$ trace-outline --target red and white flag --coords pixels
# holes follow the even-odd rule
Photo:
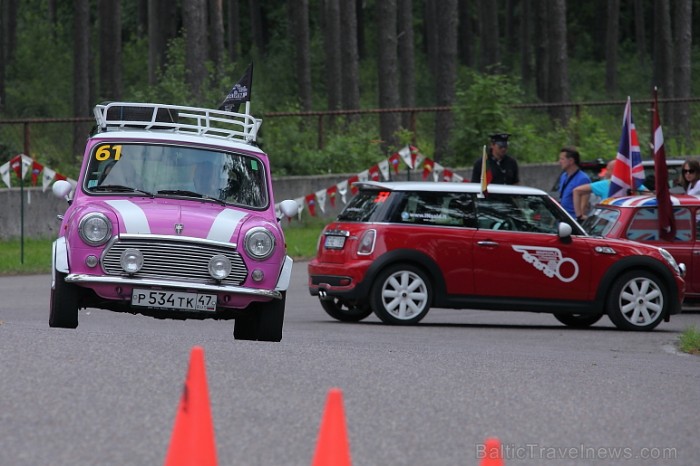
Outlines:
[[[673,207],[670,194],[668,182],[668,172],[664,144],[664,139],[660,119],[658,105],[657,89],[655,86],[653,94],[653,100],[652,129],[653,153],[655,172],[655,187],[658,210],[659,236],[666,241],[672,241],[675,239],[676,229]]]

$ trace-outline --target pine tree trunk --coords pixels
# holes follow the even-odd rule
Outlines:
[[[99,62],[99,94],[102,99],[118,101],[122,99],[122,27],[120,0],[100,0],[99,4],[99,49],[100,53]]]
[[[150,85],[155,85],[157,82],[159,70],[163,67],[167,44],[166,26],[163,20],[164,6],[165,0],[148,0],[148,44],[149,48],[148,53],[148,81]]]
[[[691,94],[691,57],[692,35],[692,0],[676,0],[674,4],[675,8],[675,43],[673,48],[675,52],[674,67],[674,98],[689,98]],[[692,143],[690,123],[690,108],[688,102],[679,102],[674,105],[674,118],[676,134],[682,138],[685,148],[689,150]]]
[[[293,25],[293,29],[292,34],[294,39],[296,56],[296,73],[298,84],[299,100],[303,111],[310,111],[312,107],[311,72],[310,57],[309,7],[309,0],[295,0],[289,2],[290,9]]]
[[[520,53],[521,77],[525,88],[529,88],[531,84],[533,72],[532,59],[532,48],[531,44],[532,38],[531,28],[532,24],[532,0],[522,0],[520,31]]]
[[[19,0],[4,0],[5,6],[5,11],[2,12],[4,26],[5,40],[5,53],[7,61],[12,61],[14,57],[17,44],[17,20],[19,5]]]
[[[460,63],[470,68],[474,67],[475,62],[473,49],[474,47],[475,31],[474,31],[472,10],[471,5],[475,2],[472,0],[459,0],[459,13],[458,36]]]
[[[90,95],[89,55],[90,33],[90,0],[74,0],[74,17],[73,28],[74,48],[73,53],[74,57],[73,78],[73,116],[78,117],[83,117],[90,114],[90,105],[89,101]],[[81,126],[76,124],[74,128],[73,141],[73,153],[77,155],[83,151],[86,136]]]
[[[566,24],[566,0],[552,0],[550,3],[550,40],[549,45],[550,50],[549,83],[549,102],[555,103],[562,102],[568,102],[569,98],[568,69],[568,61],[566,33],[567,29]],[[566,107],[551,107],[550,115],[563,126],[567,126],[570,110]]]
[[[438,31],[436,23],[436,11],[438,0],[425,0],[424,7],[424,52],[427,56],[428,67],[431,74],[434,76],[436,71],[438,35]]]
[[[324,30],[325,70],[328,110],[338,110],[341,106],[341,74],[340,51],[340,29],[339,0],[323,0],[324,12],[323,10],[324,19],[323,24]]]
[[[5,32],[6,28],[5,24],[6,20],[6,16],[3,9],[4,5],[2,1],[0,1],[0,113],[4,110],[6,95],[5,85],[6,63],[6,55],[5,50],[6,46],[5,39]]]
[[[438,55],[435,84],[436,88],[436,105],[450,107],[454,105],[457,62],[457,38],[458,18],[454,13],[457,8],[457,0],[442,0],[438,3],[437,14],[437,23],[439,32]],[[448,153],[450,136],[453,124],[453,114],[449,112],[437,112],[436,117],[435,140],[435,161],[441,161]]]
[[[607,15],[606,44],[606,91],[610,97],[614,96],[617,89],[617,77],[618,57],[617,52],[619,45],[619,18],[620,0],[608,0]]]
[[[383,0],[377,4],[376,11],[378,32],[378,73],[379,107],[383,109],[390,109],[399,107],[397,48],[397,0]],[[397,147],[396,133],[400,126],[400,115],[396,113],[380,113],[380,134],[382,141],[382,147],[385,152]]]
[[[231,62],[236,63],[240,55],[240,9],[239,0],[228,0],[228,16],[227,14],[228,22],[228,49]]]
[[[211,41],[210,57],[214,64],[217,80],[221,78],[223,74],[223,62],[225,54],[224,39],[223,9],[222,0],[208,0],[209,6],[209,24],[208,28]]]
[[[550,29],[548,19],[549,15],[548,0],[531,0],[534,2],[535,30],[535,53],[536,93],[538,98],[545,102],[549,102],[549,64],[550,60],[549,45],[549,35]]]
[[[266,56],[266,46],[265,35],[263,27],[262,11],[259,0],[249,0],[251,34],[253,39],[253,43],[257,49],[260,56]]]
[[[341,87],[342,109],[358,109],[360,105],[359,98],[359,60],[357,40],[357,26],[356,7],[355,0],[340,0],[340,39],[341,61]]]
[[[415,74],[415,56],[413,22],[413,0],[399,0],[398,7],[398,51],[400,82],[400,106],[406,108],[411,108],[415,107],[415,87],[416,83]],[[410,128],[411,114],[402,114],[401,119],[403,128]]]
[[[185,78],[192,97],[195,104],[202,105],[203,89],[207,74],[205,64],[208,54],[208,46],[206,30],[206,0],[183,0],[183,24],[185,31]]]
[[[647,48],[645,32],[644,9],[643,0],[634,0],[634,13],[635,35],[635,39],[639,63],[641,67],[645,67],[647,62]]]
[[[668,0],[654,0],[654,30],[653,53],[653,78],[652,87],[656,85],[659,89],[659,94],[668,98],[674,95],[673,85],[672,44],[671,22],[670,15],[670,6]],[[664,105],[661,115],[666,115],[664,126],[670,128],[674,127],[673,110],[671,105]]]
[[[479,4],[481,28],[480,34],[481,44],[481,51],[480,70],[484,72],[498,72],[497,67],[500,62],[500,38],[498,20],[498,10],[492,2],[487,0],[480,0]]]

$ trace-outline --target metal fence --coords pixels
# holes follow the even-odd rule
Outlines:
[[[60,169],[68,176],[77,176],[84,139],[94,125],[94,118],[50,118],[0,119],[0,163],[19,153],[27,154],[49,166]],[[403,115],[407,129],[413,136],[414,145],[419,131],[432,131],[432,122],[420,117],[421,115],[452,111],[453,107],[422,107],[418,108],[373,109],[296,112],[269,112],[261,116],[269,127],[284,119],[295,118],[307,123],[315,122],[317,139],[316,144],[319,149],[323,148],[329,131],[336,131],[337,126],[328,123],[339,117],[357,116],[359,118],[374,117],[383,113],[399,113]],[[607,101],[552,103],[520,104],[509,106],[514,111],[534,111],[546,115],[553,107],[566,107],[571,109],[572,116],[579,115],[583,109],[591,109],[602,108],[605,116],[620,119],[619,109],[626,103],[622,100],[609,100]],[[700,98],[670,99],[658,99],[664,108],[683,102],[693,104],[700,102]],[[648,116],[638,111],[637,126],[641,128]],[[634,101],[635,105],[645,105],[646,109],[651,107],[652,99]],[[639,134],[646,134],[643,129]]]

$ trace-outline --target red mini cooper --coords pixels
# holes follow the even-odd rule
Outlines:
[[[685,278],[686,286],[685,303],[695,305],[700,304],[700,238],[698,237],[697,226],[700,219],[700,198],[692,195],[678,194],[671,197],[674,210],[676,233],[673,241],[666,241],[659,236],[656,198],[650,195],[613,198],[601,201],[582,225],[589,234],[603,236],[607,238],[622,238],[662,247],[674,256],[677,262],[684,263],[687,268]]]
[[[374,312],[385,324],[415,324],[425,317],[431,307],[463,309],[511,310],[552,313],[560,322],[573,327],[588,327],[607,314],[617,327],[626,330],[650,330],[680,311],[684,293],[683,267],[664,249],[635,242],[589,236],[549,195],[539,189],[516,186],[491,186],[485,196],[480,193],[480,185],[470,183],[394,182],[366,182],[354,185],[360,190],[335,220],[323,230],[319,241],[317,257],[308,264],[310,294],[319,297],[321,305],[330,316],[341,321],[359,321]]]

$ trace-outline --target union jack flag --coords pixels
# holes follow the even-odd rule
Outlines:
[[[644,172],[642,164],[640,148],[636,129],[632,117],[630,96],[628,97],[624,113],[621,138],[617,154],[609,189],[608,197],[613,197],[626,196],[630,190],[635,191],[639,190],[644,180]]]
[[[654,208],[640,208],[637,212],[627,231],[627,239],[638,241],[659,241],[660,239],[658,224],[658,209]],[[692,237],[692,223],[690,210],[686,208],[676,208],[674,214],[677,227],[675,238],[676,241],[690,241]]]

